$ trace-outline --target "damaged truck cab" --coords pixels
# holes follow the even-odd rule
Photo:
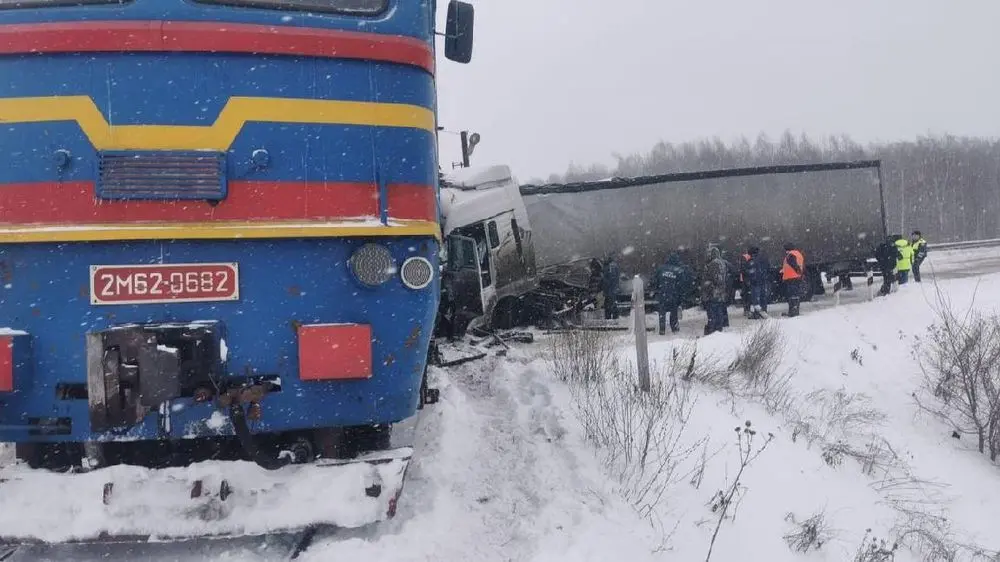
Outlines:
[[[443,180],[441,192],[442,225],[448,254],[443,271],[443,292],[439,318],[439,334],[453,337],[471,330],[477,334],[528,325],[555,327],[576,319],[584,308],[594,303],[600,290],[601,266],[597,259],[589,255],[564,256],[553,250],[565,241],[557,237],[538,238],[539,218],[545,217],[532,208],[522,195],[521,186],[506,165],[460,169]],[[539,208],[547,207],[535,201]]]
[[[453,174],[447,178],[441,189],[442,226],[446,242],[447,258],[444,268],[442,314],[457,333],[470,329],[488,329],[512,326],[523,310],[525,295],[538,288],[538,282],[531,226],[517,183],[506,165],[484,168],[467,168]]]

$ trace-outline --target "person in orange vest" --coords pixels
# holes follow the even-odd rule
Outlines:
[[[782,280],[788,305],[788,312],[784,315],[790,317],[794,317],[799,315],[799,308],[801,296],[803,291],[804,269],[805,261],[802,252],[796,248],[794,244],[788,243],[784,246],[786,253],[781,270]]]
[[[751,260],[750,249],[748,248],[741,256],[739,271],[740,296],[743,307],[745,317],[749,318],[751,309],[751,299],[750,280],[747,274],[747,269]]]

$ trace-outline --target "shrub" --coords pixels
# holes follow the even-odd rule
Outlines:
[[[920,363],[925,377],[924,392],[932,396],[931,400],[916,398],[924,409],[945,420],[959,433],[976,436],[979,452],[988,454],[993,462],[1000,456],[1000,318],[994,315],[985,315],[972,310],[960,317],[953,309],[942,302],[936,311],[937,321],[929,329],[927,339],[919,348]]]
[[[729,366],[731,370],[742,374],[746,377],[747,385],[752,388],[769,385],[771,379],[777,371],[785,348],[785,340],[776,321],[765,321],[756,328],[745,335],[735,358]]]
[[[798,552],[807,552],[811,550],[819,550],[833,538],[834,534],[827,521],[825,512],[821,511],[798,523],[793,513],[787,514],[785,520],[795,525],[792,530],[784,535],[784,539],[791,549]]]
[[[607,332],[581,330],[561,333],[551,339],[548,348],[548,355],[553,364],[555,374],[563,381],[586,384],[603,380],[606,375],[617,368],[617,349],[620,339]]]
[[[895,559],[895,554],[899,545],[895,543],[890,545],[885,539],[879,539],[871,534],[871,529],[867,529],[862,542],[853,558],[854,562],[887,562]]]

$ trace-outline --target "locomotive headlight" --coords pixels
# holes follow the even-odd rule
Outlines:
[[[411,289],[418,290],[427,287],[433,279],[434,272],[433,267],[430,261],[422,257],[409,257],[403,264],[400,273],[401,279],[404,285]]]
[[[397,270],[396,263],[387,247],[373,243],[369,243],[356,250],[349,260],[349,266],[356,279],[365,285],[372,287],[378,286],[390,280],[395,274]]]

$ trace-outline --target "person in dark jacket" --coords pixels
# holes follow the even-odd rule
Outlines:
[[[747,272],[751,260],[751,256],[750,252],[752,248],[748,248],[740,257],[739,266],[739,275],[738,280],[739,284],[740,298],[743,305],[744,317],[750,318],[751,314],[752,299],[751,290],[751,286],[749,276]]]
[[[604,300],[605,319],[618,319],[619,315],[617,303],[617,299],[619,291],[620,277],[620,268],[613,256],[609,256],[606,262],[605,267],[603,272],[602,285]]]
[[[760,252],[759,247],[754,246],[749,249],[748,254],[750,258],[745,269],[745,277],[749,287],[751,312],[749,317],[754,319],[767,318],[767,308],[770,297],[770,284],[771,268],[766,256]]]
[[[805,279],[805,261],[803,253],[790,243],[786,243],[784,247],[786,252],[782,267],[782,281],[784,286],[786,299],[788,303],[788,312],[784,314],[789,317],[795,317],[799,315],[799,309],[801,297],[803,290],[803,283]]]
[[[911,234],[911,247],[913,250],[912,264],[911,268],[913,276],[915,282],[921,283],[920,267],[927,256],[928,250],[926,241],[919,230],[914,230]]]
[[[705,335],[723,330],[725,310],[728,299],[728,278],[729,266],[721,257],[721,252],[718,248],[713,246],[709,250],[708,256],[709,260],[705,267],[702,283],[702,300],[705,305],[708,320],[704,331]]]
[[[676,334],[679,330],[679,309],[689,286],[692,275],[688,267],[682,263],[677,253],[671,253],[664,264],[657,269],[652,279],[651,288],[656,292],[659,318],[659,335],[665,335],[666,329],[666,321],[668,314],[671,331]]]
[[[895,277],[895,269],[898,257],[898,252],[891,238],[882,242],[876,249],[876,258],[880,273],[883,279],[882,285],[879,291],[879,295],[884,296],[890,294]]]
[[[738,286],[739,273],[737,265],[727,259],[722,258],[727,267],[726,274],[726,296],[725,305],[722,310],[722,327],[728,328],[730,324],[728,311],[729,305],[735,303],[735,296]]]

